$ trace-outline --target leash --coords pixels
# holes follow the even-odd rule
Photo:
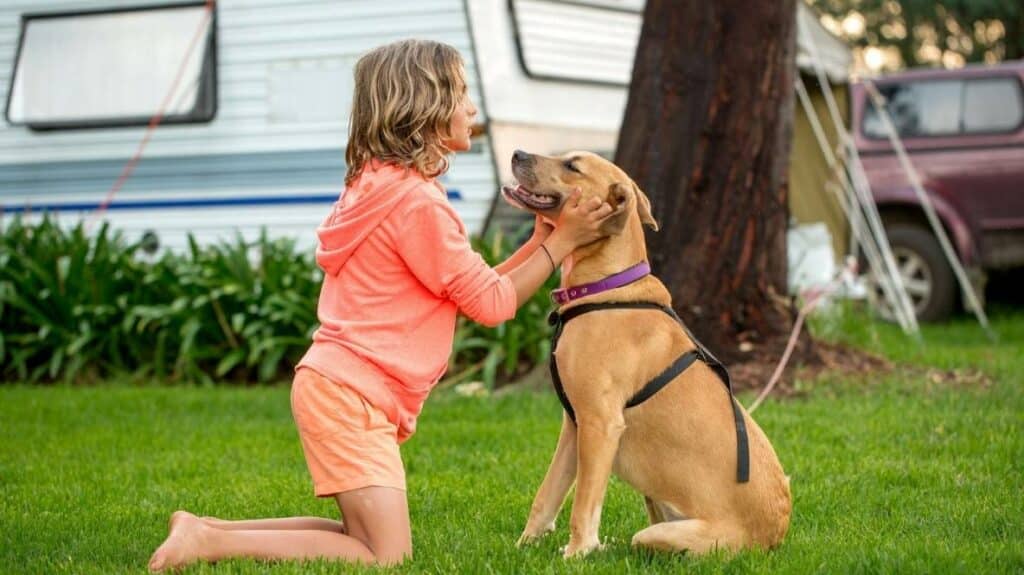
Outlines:
[[[768,383],[746,410],[752,414],[763,402],[779,381],[795,347],[805,319],[817,306],[823,298],[835,291],[846,273],[856,274],[857,264],[855,258],[850,258],[846,266],[837,273],[828,285],[820,290],[810,293],[806,303],[802,306],[795,321],[788,340],[787,345]]]

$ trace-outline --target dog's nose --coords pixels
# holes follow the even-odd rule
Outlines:
[[[530,158],[530,154],[518,149],[513,152],[512,158],[513,162],[525,162]]]

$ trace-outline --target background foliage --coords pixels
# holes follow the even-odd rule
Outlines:
[[[811,0],[811,4],[825,15],[824,24],[852,45],[862,47],[870,46],[894,49],[898,54],[897,67],[940,65],[951,67],[974,62],[994,62],[1024,58],[1024,4],[1019,0]]]
[[[251,243],[241,239],[203,247],[191,241],[187,254],[166,253],[155,259],[147,259],[140,247],[104,226],[88,233],[82,224],[67,230],[46,218],[33,225],[16,219],[0,231],[0,381],[86,382],[127,373],[139,378],[208,383],[217,381],[264,382],[287,377],[307,347],[316,324],[316,303],[322,276],[310,251],[297,249],[292,240],[269,239],[266,235]],[[537,295],[514,320],[492,330],[461,319],[449,373],[461,380],[480,378],[490,386],[520,374],[547,351],[544,294]],[[492,264],[507,256],[515,246],[509,237],[497,235],[474,242]]]

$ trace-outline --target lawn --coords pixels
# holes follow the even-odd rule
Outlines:
[[[552,394],[511,393],[497,398],[466,398],[442,392],[429,400],[417,436],[402,449],[408,472],[416,557],[397,572],[461,573],[634,572],[944,573],[1023,572],[1024,564],[1024,313],[1003,311],[994,318],[1001,342],[993,346],[967,318],[926,330],[924,347],[906,340],[890,326],[873,325],[856,316],[831,324],[818,323],[818,331],[883,353],[899,362],[948,369],[980,368],[992,384],[938,381],[922,370],[900,369],[872,380],[833,377],[801,384],[802,395],[782,402],[771,400],[756,413],[792,479],[794,510],[790,534],[778,550],[699,558],[647,554],[629,549],[629,538],[646,524],[640,497],[619,481],[612,481],[604,509],[601,535],[609,548],[585,559],[565,563],[557,553],[568,537],[564,509],[556,533],[532,548],[513,547],[553,448],[559,424],[559,405]],[[0,386],[0,573],[141,573],[152,550],[165,536],[167,515],[176,508],[229,518],[319,514],[335,516],[332,502],[314,500],[289,412],[287,386],[242,388],[141,387],[115,383],[91,388]],[[251,561],[230,561],[188,569],[189,573],[329,573],[366,571],[324,562],[267,564]]]

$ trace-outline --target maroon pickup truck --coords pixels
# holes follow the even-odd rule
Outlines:
[[[959,256],[976,286],[983,286],[987,271],[1024,266],[1024,60],[989,67],[973,66],[957,70],[913,70],[875,80],[910,157]],[[900,269],[920,320],[942,320],[953,311],[960,288],[924,215],[921,205],[891,146],[884,125],[862,84],[852,85],[852,132]]]

